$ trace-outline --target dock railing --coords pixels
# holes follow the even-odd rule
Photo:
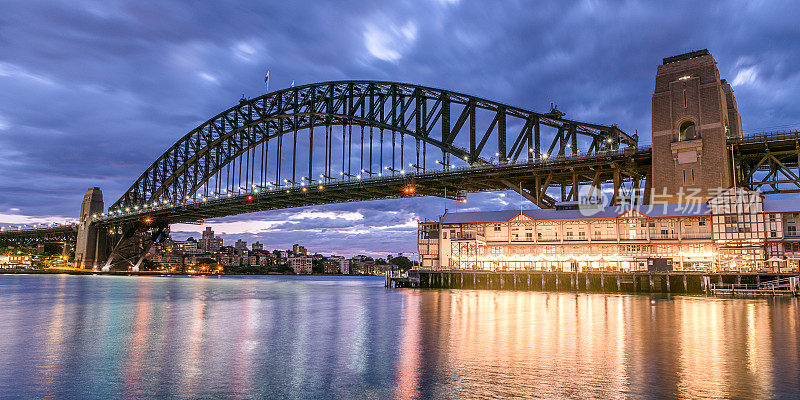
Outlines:
[[[800,276],[796,277],[787,277],[755,284],[739,284],[717,283],[711,285],[711,293],[714,295],[726,295],[733,296],[738,295],[769,296],[790,295],[795,296],[800,295]]]

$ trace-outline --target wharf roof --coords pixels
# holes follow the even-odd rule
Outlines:
[[[800,212],[800,199],[764,199],[763,209],[765,213],[792,212]]]
[[[633,208],[630,206],[612,206],[600,208],[588,208],[572,210],[538,209],[521,211],[523,214],[535,220],[572,220],[613,219],[621,216]],[[706,203],[688,203],[686,204],[668,204],[639,206],[633,207],[634,211],[650,218],[700,216],[707,216],[711,214],[710,209]],[[520,214],[520,210],[498,210],[496,211],[461,212],[448,212],[442,216],[442,222],[450,224],[457,223],[471,223],[508,222]]]

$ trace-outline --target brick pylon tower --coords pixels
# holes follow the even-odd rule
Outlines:
[[[658,66],[652,103],[652,187],[655,194],[651,201],[675,203],[687,201],[678,194],[700,190],[699,199],[705,201],[715,194],[714,189],[730,187],[734,184],[730,154],[727,148],[727,138],[741,137],[741,122],[732,88],[724,79],[720,79],[715,58],[705,49],[664,58],[662,65]]]
[[[104,207],[102,192],[98,187],[88,188],[85,194],[81,207],[75,251],[75,260],[76,264],[79,268],[90,269],[97,267],[104,261],[105,255],[105,231],[101,232],[96,226],[91,223],[94,215],[103,213]]]

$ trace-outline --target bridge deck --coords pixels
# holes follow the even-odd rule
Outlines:
[[[252,212],[335,203],[417,196],[430,196],[458,198],[460,193],[510,189],[507,182],[521,183],[526,187],[530,187],[537,176],[551,185],[567,183],[571,184],[576,177],[583,182],[590,182],[593,176],[605,181],[613,178],[613,168],[626,166],[630,168],[649,169],[650,148],[642,148],[634,151],[623,151],[587,157],[566,157],[543,162],[491,165],[418,174],[406,174],[372,179],[352,180],[324,185],[321,189],[317,186],[299,187],[252,193],[253,201],[248,201],[249,192],[231,196],[189,202],[180,205],[146,210],[111,217],[99,222],[103,224],[116,224],[148,217],[159,223],[181,223]],[[413,187],[413,193],[405,192]]]

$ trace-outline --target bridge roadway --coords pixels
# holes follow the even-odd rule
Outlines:
[[[639,148],[582,157],[561,157],[541,162],[521,162],[502,165],[488,165],[458,168],[433,172],[399,174],[377,178],[354,180],[302,187],[282,188],[265,191],[244,191],[238,194],[203,200],[197,198],[179,205],[136,210],[97,220],[102,225],[116,225],[128,222],[146,220],[153,225],[193,222],[207,219],[260,211],[336,203],[420,196],[434,196],[460,200],[466,192],[479,192],[497,190],[518,190],[520,183],[528,196],[535,197],[535,190],[525,190],[535,186],[536,179],[540,180],[540,190],[556,184],[573,185],[573,179],[578,179],[580,183],[613,180],[613,168],[625,169],[631,172],[637,171],[643,175],[645,170],[649,170],[650,148]],[[543,192],[539,194],[542,201],[555,201]]]
[[[609,165],[632,168],[642,173],[650,167],[650,148],[640,147],[606,154],[578,157],[561,157],[542,162],[521,162],[502,165],[488,165],[420,173],[399,174],[386,177],[328,183],[320,190],[318,186],[283,188],[257,192],[245,192],[229,197],[209,198],[204,201],[197,198],[182,204],[139,210],[124,214],[96,218],[95,223],[101,226],[111,226],[133,221],[143,221],[148,217],[153,224],[190,223],[207,219],[260,211],[355,201],[422,196],[433,196],[460,199],[465,192],[474,192],[511,189],[517,190],[520,182],[528,195],[535,198],[535,180],[539,178],[541,201],[548,198],[541,191],[546,186],[561,184],[571,185],[576,175],[582,183],[588,182],[588,177],[598,172],[600,181],[611,180]],[[800,131],[751,134],[728,142],[736,155],[739,183],[767,194],[800,192],[800,180],[797,169],[800,164]],[[70,242],[76,240],[77,224],[31,229],[16,229],[10,228],[0,231],[0,241],[24,243],[29,242]],[[252,194],[252,202],[247,199]]]
[[[78,229],[78,224],[70,224],[66,225],[61,225],[30,229],[9,229],[0,231],[0,243],[6,242],[19,243],[40,243],[44,242],[48,243],[75,242]]]

